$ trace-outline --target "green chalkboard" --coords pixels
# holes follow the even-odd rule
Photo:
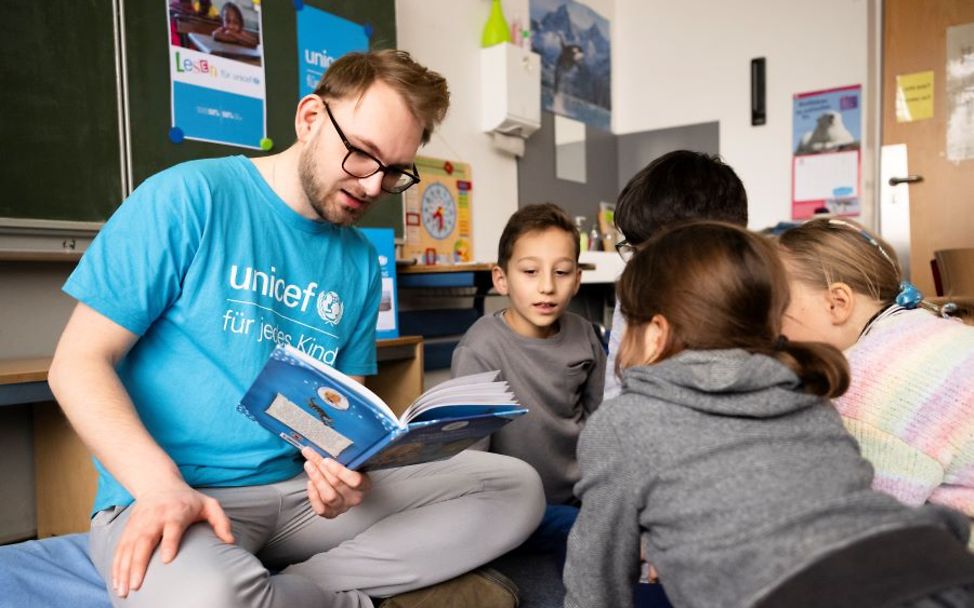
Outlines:
[[[11,4],[1,22],[3,40],[2,136],[8,151],[1,166],[5,194],[0,205],[0,218],[104,221],[123,199],[121,162],[125,155],[119,137],[119,109],[113,29],[115,18],[111,0],[86,0],[82,2],[44,2]],[[261,155],[259,151],[189,140],[176,144],[167,138],[171,123],[170,87],[167,28],[169,8],[163,0],[123,2],[122,24],[127,95],[132,188],[160,170],[187,160],[236,154]],[[298,99],[295,3],[289,0],[264,0],[261,4],[266,87],[267,135],[275,142],[274,153],[294,143],[294,113]],[[320,8],[345,19],[372,26],[371,48],[394,48],[396,44],[394,0],[305,0],[304,5]],[[385,200],[375,206],[364,224],[392,226],[402,234],[401,201]]]
[[[4,81],[0,91],[0,143],[4,148],[0,171],[0,217],[82,221],[102,221],[115,209],[122,195],[122,167],[113,29],[114,17],[111,0],[86,0],[82,2],[16,2],[4,7],[4,17],[0,21],[0,72]]]

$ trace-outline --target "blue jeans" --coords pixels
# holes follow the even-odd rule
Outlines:
[[[565,558],[568,535],[579,513],[579,507],[567,505],[554,505],[548,504],[546,508],[542,521],[536,529],[526,541],[515,550],[520,553],[553,553],[558,555],[563,566]]]

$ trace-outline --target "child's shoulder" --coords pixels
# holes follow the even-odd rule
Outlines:
[[[491,348],[495,345],[503,341],[504,332],[506,328],[503,320],[497,312],[493,314],[487,314],[477,319],[465,332],[459,345],[480,350],[487,348]]]

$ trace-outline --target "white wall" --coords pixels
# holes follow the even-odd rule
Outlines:
[[[865,133],[870,116],[872,89],[867,86],[868,18],[870,0],[732,0],[615,0],[613,28],[613,130],[620,134],[719,120],[721,155],[741,176],[749,195],[751,228],[761,228],[790,218],[792,94],[855,84],[863,84],[863,128]],[[755,127],[750,126],[750,59],[767,57],[767,125]],[[869,157],[863,159],[864,200],[870,200]]]
[[[419,154],[471,163],[473,178],[473,198],[472,213],[474,258],[478,261],[493,261],[496,256],[497,243],[507,219],[517,208],[517,167],[515,157],[493,149],[488,136],[480,131],[480,36],[491,3],[487,0],[396,0],[397,38],[399,47],[411,53],[416,60],[446,77],[451,91],[451,108],[444,123]],[[508,23],[517,15],[527,22],[527,0],[508,0],[503,3]]]
[[[473,222],[474,258],[479,261],[494,261],[500,235],[508,218],[517,208],[517,163],[513,156],[494,150],[487,135],[480,131],[480,94],[479,56],[481,32],[490,8],[490,0],[396,0],[397,35],[399,48],[409,51],[418,61],[439,72],[447,78],[452,94],[451,109],[445,122],[426,147],[420,150],[421,155],[465,161],[471,164],[473,173]],[[528,0],[503,0],[502,5],[509,24],[518,18],[523,25],[529,23]],[[605,17],[612,19],[614,0],[587,0],[587,4]]]

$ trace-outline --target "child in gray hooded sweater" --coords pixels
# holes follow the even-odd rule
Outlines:
[[[631,607],[632,589],[639,573],[640,538],[674,606],[760,607],[974,606],[974,558],[965,548],[970,523],[963,515],[934,505],[913,509],[869,488],[873,474],[827,398],[840,395],[848,385],[848,368],[839,350],[823,344],[790,342],[780,337],[781,318],[789,299],[784,268],[766,239],[729,224],[702,222],[675,227],[650,240],[629,263],[618,286],[621,309],[629,325],[619,355],[625,390],[594,413],[582,433],[578,453],[582,477],[574,489],[583,506],[570,536],[565,574],[567,608]]]

